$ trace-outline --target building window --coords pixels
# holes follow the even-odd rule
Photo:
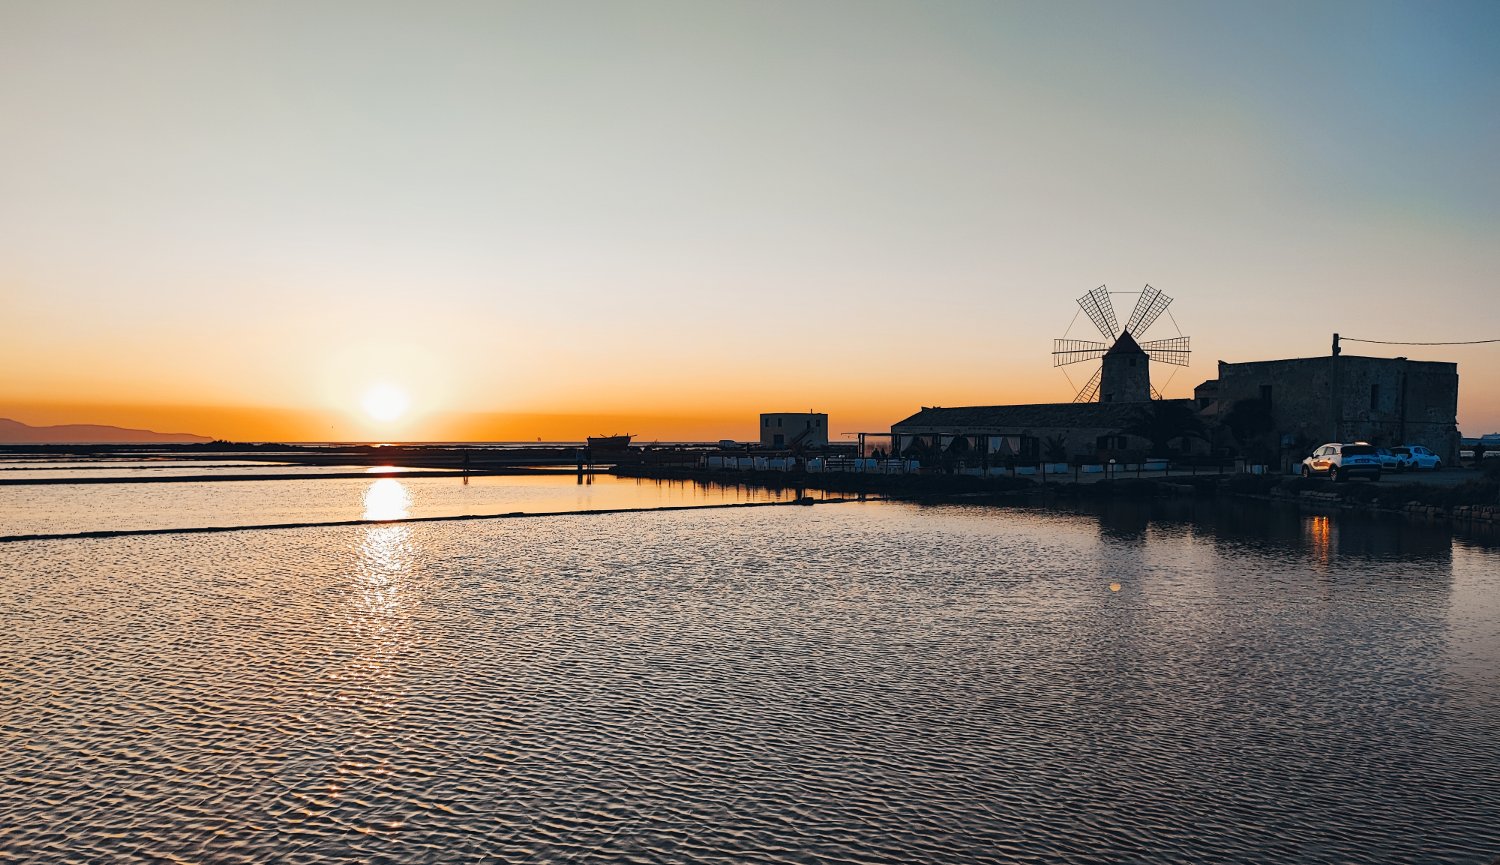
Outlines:
[[[1370,386],[1370,394],[1369,409],[1373,412],[1379,410],[1379,399],[1380,385],[1377,383]]]
[[[1272,405],[1272,386],[1267,384],[1260,386],[1260,399],[1268,410]]]

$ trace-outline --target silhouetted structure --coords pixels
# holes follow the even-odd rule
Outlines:
[[[998,465],[1010,458],[1023,463],[1042,460],[1044,441],[1058,439],[1068,459],[1130,458],[1144,456],[1152,447],[1149,438],[1131,433],[1154,403],[1170,403],[1192,411],[1192,400],[1167,401],[1058,403],[944,408],[928,407],[892,426],[893,448],[896,454],[930,461],[943,454],[961,455],[967,463],[989,462]],[[1207,447],[1184,440],[1178,443],[1179,450],[1203,450]]]
[[[1259,401],[1279,449],[1300,459],[1304,450],[1329,441],[1364,441],[1381,446],[1418,443],[1439,454],[1448,465],[1456,465],[1459,440],[1456,417],[1458,390],[1456,363],[1341,355],[1235,363],[1218,362],[1218,378],[1203,383],[1194,392],[1202,413],[1214,419],[1226,417],[1237,405]]]
[[[1158,396],[1150,384],[1149,362],[1154,361],[1179,366],[1188,366],[1190,352],[1190,337],[1182,336],[1138,342],[1138,338],[1165,312],[1173,299],[1148,284],[1143,288],[1124,327],[1120,327],[1108,288],[1101,285],[1077,300],[1080,311],[1086,314],[1106,341],[1063,338],[1054,340],[1053,365],[1059,367],[1101,359],[1101,365],[1076,393],[1073,402],[1142,402]]]
[[[1099,393],[1099,401],[1105,403],[1146,402],[1151,399],[1151,387],[1149,375],[1149,357],[1129,332],[1124,331],[1102,359]]]
[[[760,444],[764,447],[787,448],[820,448],[828,446],[828,417],[826,413],[803,412],[799,413],[761,413],[760,418]]]

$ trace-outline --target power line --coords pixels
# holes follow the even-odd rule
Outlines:
[[[1374,344],[1398,345],[1433,346],[1460,345],[1469,345],[1495,343],[1500,343],[1500,339],[1492,339],[1469,341],[1443,342],[1414,342],[1373,340],[1352,338],[1340,336],[1340,341],[1349,342],[1356,342]]]

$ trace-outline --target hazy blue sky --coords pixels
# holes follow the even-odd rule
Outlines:
[[[1421,340],[1500,338],[1500,170],[1500,3],[730,3],[0,2],[0,365],[0,408],[46,420],[93,405],[260,407],[336,415],[373,379],[397,382],[426,413],[606,413],[658,417],[663,439],[697,419],[734,416],[746,435],[758,410],[829,409],[836,429],[879,428],[924,405],[1071,399],[1068,381],[1050,367],[1050,340],[1070,326],[1077,296],[1102,283],[1129,292],[1149,282],[1177,298],[1171,312],[1196,349],[1194,365],[1156,383],[1174,397],[1214,374],[1214,361],[1324,354],[1331,334]],[[1500,346],[1433,350],[1348,347],[1351,352],[1459,360],[1463,384],[1460,424],[1468,435],[1500,428]],[[445,438],[433,415],[408,435]],[[1176,335],[1169,318],[1146,336]]]

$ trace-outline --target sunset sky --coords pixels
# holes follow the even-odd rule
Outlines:
[[[1500,338],[1500,3],[1330,3],[431,2],[0,2],[0,415],[35,424],[103,423],[253,440],[569,439],[628,430],[646,441],[753,436],[758,411],[829,411],[833,432],[884,429],[922,406],[1071,400],[1075,388],[1049,363],[1052,337],[1093,337],[1074,300],[1098,284],[1129,293],[1150,282],[1177,300],[1147,337],[1191,335],[1192,367],[1160,367],[1156,386],[1181,397],[1227,362],[1327,354],[1331,333],[1378,340],[1474,340]],[[1458,361],[1462,432],[1500,431],[1500,344],[1436,348],[1345,345],[1346,353]]]

